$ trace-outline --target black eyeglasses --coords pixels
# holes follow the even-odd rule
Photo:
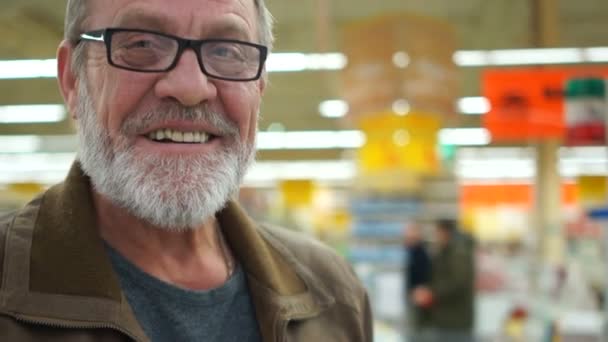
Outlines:
[[[80,40],[102,42],[106,45],[108,63],[115,67],[128,70],[142,72],[165,72],[175,68],[184,50],[191,48],[196,54],[202,72],[207,76],[223,80],[234,81],[250,81],[259,79],[268,53],[267,47],[253,43],[229,39],[218,39],[192,40],[147,30],[115,28],[104,29],[86,32],[80,35]]]

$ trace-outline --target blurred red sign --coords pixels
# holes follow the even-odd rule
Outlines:
[[[483,126],[491,132],[493,142],[514,142],[555,138],[563,138],[565,131],[564,106],[564,87],[567,80],[577,77],[590,76],[599,76],[608,77],[608,67],[519,67],[487,70],[482,73],[482,93],[490,101],[491,109],[483,118]]]

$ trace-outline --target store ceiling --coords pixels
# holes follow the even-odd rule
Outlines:
[[[442,18],[453,24],[457,31],[460,49],[493,49],[534,47],[536,41],[531,8],[532,0],[305,0],[266,0],[277,21],[276,30],[277,41],[275,51],[323,52],[340,50],[340,26],[346,22],[374,15],[404,11]],[[318,113],[318,104],[323,100],[339,97],[338,72],[300,72],[296,73],[273,73],[264,102],[260,128],[265,129],[272,123],[281,123],[289,130],[328,130],[342,128],[338,121],[321,117]],[[0,33],[2,40],[0,47],[0,60],[11,59],[52,58],[62,35],[65,0],[3,0],[3,9],[0,13]],[[558,10],[558,46],[571,47],[608,46],[608,0],[543,0],[547,3],[555,2]],[[62,103],[54,79],[35,79],[31,80],[0,80],[0,104]],[[71,124],[64,122],[56,124],[32,125],[0,124],[0,134],[63,134],[72,132]],[[479,96],[479,68],[462,69],[461,96]],[[308,151],[301,155],[293,153],[267,152],[261,157],[268,159],[311,158],[333,157],[325,152]],[[456,121],[459,126],[475,126],[479,119],[469,117]]]

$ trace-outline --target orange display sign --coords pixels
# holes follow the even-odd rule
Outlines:
[[[479,207],[494,207],[503,205],[514,206],[518,206],[523,208],[532,209],[534,204],[534,187],[530,184],[468,184],[460,186],[460,204],[463,209],[469,209]],[[578,189],[576,184],[570,183],[562,183],[561,188],[561,203],[564,205],[572,205],[578,201]]]
[[[527,67],[525,68],[504,68],[484,71],[482,78],[482,93],[490,101],[491,109],[483,118],[483,125],[491,133],[493,142],[516,142],[556,138],[561,139],[565,132],[564,103],[564,85],[570,79],[583,76],[608,76],[608,67]]]

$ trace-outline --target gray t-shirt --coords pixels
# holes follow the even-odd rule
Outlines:
[[[151,341],[158,342],[170,341],[175,342],[203,341],[208,342],[216,341],[227,342],[258,342],[262,340],[259,331],[254,310],[248,290],[245,273],[238,265],[231,277],[223,286],[207,291],[195,291],[184,289],[162,281],[144,272],[126,259],[110,246],[106,245],[112,264],[119,277],[121,286],[140,324]]]

